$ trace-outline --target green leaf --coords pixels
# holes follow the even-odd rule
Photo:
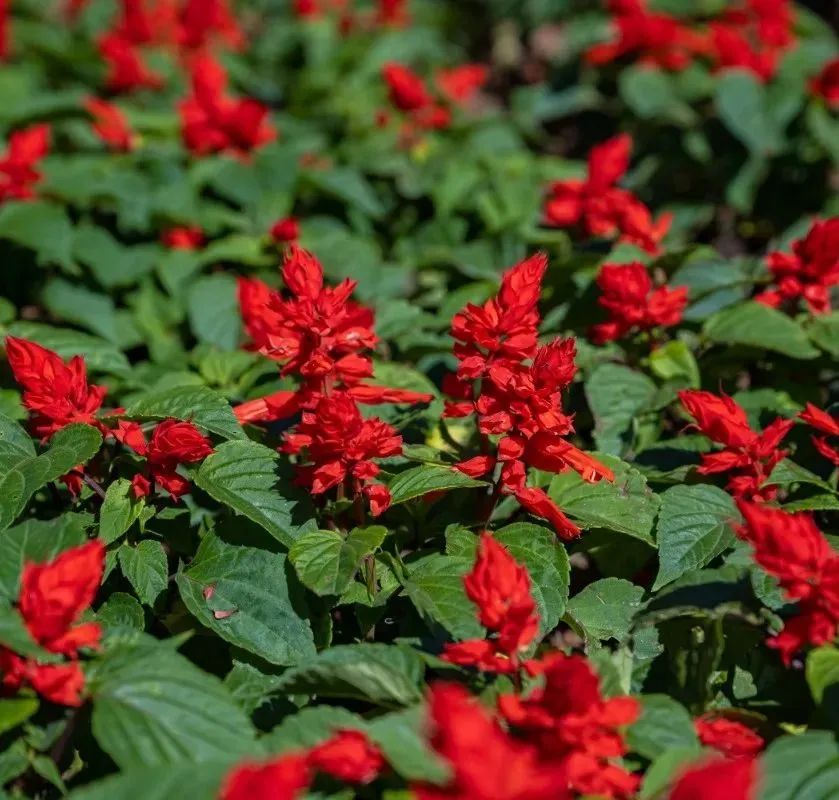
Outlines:
[[[153,607],[159,595],[166,589],[168,581],[168,567],[166,554],[161,543],[154,540],[143,540],[134,547],[124,543],[117,551],[119,561],[123,574],[135,590],[141,602]]]
[[[392,498],[392,505],[397,505],[433,492],[467,488],[486,487],[485,482],[475,480],[454,469],[440,466],[428,465],[422,465],[397,474],[390,482],[389,486]]]
[[[674,748],[688,748],[698,751],[700,747],[691,716],[685,707],[667,695],[660,694],[642,695],[640,699],[642,709],[640,717],[627,731],[627,740],[632,751],[648,759],[652,760]]]
[[[317,746],[333,735],[337,731],[343,729],[364,730],[366,723],[362,717],[341,707],[323,705],[304,708],[297,712],[286,717],[261,740],[266,751],[271,754]]]
[[[797,322],[778,310],[753,301],[725,309],[711,316],[705,324],[703,333],[711,341],[724,344],[744,345],[776,352],[798,359],[814,359],[820,354],[810,343],[804,330]]]
[[[85,532],[86,517],[73,514],[66,514],[60,517],[48,521],[29,519],[5,531],[0,538],[0,597],[10,601],[16,600],[19,594],[20,577],[26,562],[43,563],[53,559],[64,550],[83,544],[87,539]]]
[[[205,430],[228,439],[245,439],[246,435],[239,424],[229,403],[220,394],[204,386],[189,385],[170,388],[162,391],[146,394],[127,409],[125,416],[154,419],[174,418],[191,421]]]
[[[652,762],[645,773],[638,800],[657,800],[666,796],[665,791],[672,785],[674,778],[696,762],[701,750],[697,747],[690,747],[686,748],[676,748],[666,751]]]
[[[285,569],[286,556],[253,548],[228,545],[213,535],[204,538],[192,563],[176,577],[177,584],[187,609],[205,626],[232,644],[277,665],[294,665],[315,655],[313,635],[308,621],[300,618],[292,607]]]
[[[808,652],[806,666],[806,678],[815,702],[820,705],[824,699],[825,690],[839,682],[839,649],[832,646],[823,646]]]
[[[75,268],[72,256],[73,228],[65,210],[59,206],[45,201],[5,203],[0,211],[0,238],[12,241],[35,252],[40,265],[57,264],[70,270]]]
[[[483,638],[484,631],[477,619],[476,608],[466,595],[463,583],[464,577],[473,567],[473,559],[449,556],[434,553],[420,560],[417,564],[409,566],[410,574],[403,581],[403,592],[410,599],[421,616],[433,626],[440,625],[457,639]]]
[[[348,167],[338,167],[329,171],[310,170],[306,172],[306,177],[309,182],[322,191],[347,203],[350,209],[355,209],[372,218],[377,219],[383,216],[385,212],[385,208],[369,183],[358,170]]]
[[[588,641],[614,639],[621,641],[627,637],[631,628],[633,619],[642,606],[643,588],[623,579],[613,578],[605,578],[590,584],[569,600],[566,614],[583,632]]]
[[[223,777],[234,765],[233,757],[217,756],[214,760],[190,761],[191,756],[187,754],[176,764],[166,764],[149,767],[134,767],[75,790],[67,797],[71,800],[167,800],[180,796],[188,789],[190,800],[217,800]]]
[[[631,427],[635,416],[648,408],[656,393],[656,385],[644,374],[621,365],[605,363],[594,369],[585,384],[585,395],[595,419],[594,439],[598,450],[618,456],[627,449],[632,439]]]
[[[699,388],[701,384],[699,367],[693,354],[685,343],[680,340],[672,340],[654,350],[650,355],[650,369],[660,379],[669,383],[674,383],[680,388]]]
[[[278,456],[274,450],[251,441],[225,443],[219,446],[214,454],[207,458],[193,476],[195,484],[216,500],[230,507],[234,512],[245,516],[263,528],[285,546],[290,547],[295,539],[291,516],[294,503],[281,495],[275,470]]]
[[[831,355],[839,357],[839,310],[829,314],[821,314],[813,317],[806,325],[806,331],[812,342]]]
[[[5,415],[0,414],[0,471],[4,472],[20,462],[36,455],[36,450],[31,438],[21,425]]]
[[[381,748],[387,762],[396,773],[408,781],[434,782],[441,783],[446,781],[450,771],[447,765],[431,747],[426,734],[426,710],[424,706],[417,706],[382,715],[370,721],[367,726],[367,732],[371,739]]]
[[[0,700],[0,734],[1,734],[13,729],[31,717],[39,709],[39,702],[37,698],[16,698],[12,699],[4,699]]]
[[[736,542],[731,527],[740,522],[740,515],[730,495],[715,486],[701,484],[697,485],[678,485],[670,488],[661,495],[661,505],[656,532],[659,549],[659,571],[653,587],[654,591],[674,581],[687,572],[704,567]]]
[[[602,480],[594,484],[586,482],[578,473],[570,470],[556,476],[552,479],[549,489],[549,495],[565,513],[584,529],[604,528],[632,536],[650,544],[655,544],[651,532],[659,505],[659,498],[648,488],[646,478],[634,468],[617,458],[594,453],[594,457],[614,470],[615,481]]]
[[[218,274],[201,278],[191,284],[187,296],[187,310],[192,330],[199,342],[213,345],[225,351],[233,351],[238,347],[242,326],[236,288],[236,280],[232,275]]]
[[[99,607],[95,617],[108,629],[128,628],[142,631],[145,626],[145,613],[138,600],[132,595],[122,592],[115,592]]]
[[[114,542],[129,530],[132,525],[141,515],[145,504],[134,497],[131,481],[121,478],[109,484],[100,512],[99,537],[107,544]]]
[[[319,530],[303,534],[292,546],[289,553],[289,559],[293,564],[302,583],[319,595],[342,595],[349,586],[365,555],[371,554],[384,540],[388,529],[380,526],[356,528],[344,537],[339,531]]]
[[[130,643],[116,645],[102,656],[89,676],[88,688],[93,698],[92,730],[95,738],[104,751],[124,770],[142,766],[180,765],[187,759],[199,760],[229,759],[253,749],[255,733],[247,717],[232,699],[218,679],[203,671],[165,644],[144,638]]]
[[[286,671],[282,677],[280,691],[291,694],[315,694],[321,697],[339,698],[363,701],[387,707],[411,706],[421,702],[423,691],[424,661],[418,653],[406,646],[372,643],[333,646],[301,664]]]
[[[60,659],[42,648],[34,641],[20,614],[16,609],[0,606],[0,644],[23,656],[37,659],[43,663]]]
[[[731,69],[724,72],[717,80],[716,93],[716,107],[721,120],[733,135],[739,139],[750,151],[760,154],[771,155],[781,150],[783,145],[783,132],[773,118],[768,97],[765,87],[753,73],[742,69]]]
[[[635,114],[642,119],[661,119],[683,125],[690,125],[695,119],[696,115],[689,106],[680,99],[672,77],[665,70],[653,69],[643,65],[624,68],[620,71],[618,83],[621,97]]]
[[[761,781],[760,800],[831,800],[835,795],[839,780],[839,750],[833,734],[825,731],[809,731],[796,736],[785,736],[774,741],[767,749],[761,760]]]

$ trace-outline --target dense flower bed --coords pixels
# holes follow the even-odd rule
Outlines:
[[[839,44],[826,19],[788,0],[545,2],[393,0],[0,0],[0,251],[5,275],[0,310],[5,357],[0,422],[0,798],[275,800],[360,797],[483,800],[824,800],[839,796],[839,369]]]

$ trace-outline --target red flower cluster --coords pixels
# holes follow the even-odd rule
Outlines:
[[[179,103],[183,141],[194,155],[200,156],[220,152],[245,157],[258,147],[274,140],[278,135],[268,119],[269,109],[261,103],[251,98],[238,99],[226,95],[227,76],[223,67],[209,55],[195,57],[192,63],[191,85],[193,93]]]
[[[365,784],[375,779],[385,767],[385,762],[380,750],[363,732],[352,730],[342,730],[337,732],[328,740],[306,752],[297,752],[284,755],[265,763],[247,762],[239,765],[225,778],[219,800],[260,800],[264,799],[291,800],[300,796],[308,789],[318,772],[348,783]]]
[[[650,211],[634,194],[615,185],[628,169],[632,145],[632,138],[625,134],[613,138],[592,149],[588,159],[588,174],[584,180],[573,179],[554,182],[544,206],[545,223],[553,227],[577,227],[587,236],[617,238],[621,241],[633,244],[653,254],[659,252],[659,247],[671,224],[672,214],[663,214],[655,221]]]
[[[0,158],[0,202],[7,200],[26,200],[35,197],[35,188],[42,177],[37,165],[49,153],[50,127],[42,123],[10,134],[5,153]]]
[[[213,44],[223,44],[233,50],[241,50],[246,44],[245,37],[235,17],[229,7],[228,0],[185,0],[177,19],[177,29],[176,38],[179,45],[189,50],[198,50]]]
[[[809,514],[788,514],[782,510],[740,501],[739,508],[746,522],[738,531],[738,535],[753,546],[755,560],[762,568],[777,578],[788,598],[798,602],[797,614],[785,623],[783,630],[768,643],[778,649],[785,664],[789,664],[794,656],[807,644],[818,646],[834,641],[839,627],[839,556],[834,551]]]
[[[695,721],[695,730],[702,745],[713,749],[730,758],[743,758],[756,756],[765,746],[763,738],[747,726],[732,719],[709,712]]]
[[[285,217],[273,224],[270,230],[270,236],[274,243],[279,244],[286,244],[295,242],[300,237],[300,225],[298,220],[293,217]]]
[[[777,252],[769,254],[767,263],[774,280],[775,287],[757,296],[756,301],[772,307],[778,307],[802,298],[813,314],[827,313],[831,310],[830,291],[832,287],[839,285],[839,216],[827,220],[814,222],[806,236],[794,242],[792,254]]]
[[[601,269],[596,282],[602,293],[597,302],[610,313],[610,321],[593,325],[590,333],[594,342],[601,344],[622,338],[631,332],[645,332],[657,327],[673,326],[680,322],[688,300],[686,287],[671,288],[663,286],[653,289],[652,281],[645,266],[638,261],[625,265],[605,264]]]
[[[529,512],[549,520],[563,539],[578,537],[580,530],[562,512],[542,489],[526,486],[527,466],[556,473],[571,467],[589,481],[614,478],[610,470],[562,438],[573,431],[572,419],[562,411],[562,392],[569,386],[576,372],[574,339],[560,340],[538,347],[538,302],[548,259],[541,253],[516,265],[503,276],[500,293],[482,306],[469,305],[452,319],[452,335],[456,342],[454,352],[460,362],[456,376],[447,376],[443,389],[457,401],[446,404],[446,417],[464,417],[476,412],[483,454],[456,465],[459,470],[473,477],[485,476],[501,463],[497,489],[514,496]],[[490,455],[490,436],[498,436],[495,455]]]
[[[839,417],[834,417],[808,402],[804,412],[799,415],[800,419],[812,427],[832,437],[839,437]],[[839,448],[830,444],[826,438],[814,436],[812,441],[817,450],[837,467],[839,467]]]
[[[176,250],[194,251],[203,247],[206,242],[206,238],[201,228],[197,226],[172,227],[164,231],[161,236],[161,241],[163,245],[169,249]]]
[[[531,580],[526,568],[515,561],[508,551],[495,540],[490,533],[484,532],[480,538],[477,556],[473,569],[464,579],[466,594],[478,608],[478,620],[495,638],[474,640],[446,645],[443,659],[462,666],[473,666],[489,672],[516,673],[520,668],[519,654],[528,648],[538,633],[539,619],[531,591]]]
[[[357,28],[366,29],[381,27],[404,27],[411,21],[408,9],[408,0],[377,0],[376,6],[372,13],[354,12],[352,0],[293,0],[292,8],[298,18],[308,20],[322,19],[328,13],[337,14],[341,32],[346,34]]]
[[[357,404],[404,403],[428,402],[432,398],[426,394],[371,385],[362,382],[373,375],[372,359],[365,353],[377,344],[373,312],[350,299],[356,283],[347,279],[334,288],[324,285],[323,267],[314,256],[292,244],[286,255],[281,273],[291,296],[286,297],[255,279],[239,279],[239,301],[246,330],[261,353],[280,363],[282,375],[296,375],[300,380],[298,391],[284,391],[240,405],[235,411],[241,423],[281,419],[303,410],[302,422],[287,436],[283,451],[303,456],[308,463],[299,469],[299,480],[317,495],[341,485],[349,497],[367,497],[374,515],[386,510],[391,500],[386,486],[369,483],[380,471],[372,459],[401,454],[402,440],[394,429],[377,418],[363,419]]]
[[[707,52],[707,38],[667,14],[649,12],[643,0],[608,0],[607,5],[613,16],[612,21],[617,37],[614,41],[597,45],[589,49],[585,55],[587,62],[596,65],[603,65],[628,56],[637,57],[641,63],[672,71],[678,71],[687,67],[698,54]]]
[[[570,800],[565,772],[562,767],[551,762],[543,763],[536,748],[529,743],[515,739],[504,730],[496,719],[460,686],[452,684],[437,684],[430,689],[428,701],[431,730],[431,743],[434,749],[450,766],[452,774],[448,784],[442,788],[428,784],[417,784],[411,787],[418,800]]]
[[[32,428],[35,434],[45,440],[51,437],[55,432],[72,423],[82,423],[101,427],[95,416],[101,407],[107,391],[105,387],[88,384],[85,362],[81,356],[74,356],[67,364],[55,353],[33,342],[9,336],[6,340],[6,354],[15,379],[23,388],[23,403],[32,416]]]
[[[211,442],[190,422],[167,419],[156,426],[148,442],[138,423],[121,421],[114,433],[115,438],[145,458],[149,478],[139,473],[132,480],[133,495],[137,498],[151,495],[155,483],[168,492],[175,501],[190,491],[190,483],[176,471],[179,464],[192,464],[201,461],[214,452]]]
[[[716,759],[708,760],[683,772],[678,779],[669,796],[669,800],[745,800],[757,800],[758,772],[757,760],[750,758],[739,759]]]
[[[781,55],[794,43],[792,7],[788,0],[746,0],[711,21],[706,29],[688,24],[667,14],[650,12],[642,0],[607,0],[617,38],[609,42],[596,45],[586,52],[586,60],[593,65],[603,65],[625,57],[636,57],[640,63],[672,71],[683,70],[698,58],[704,58],[718,68],[741,68],[749,70],[762,80],[768,80],[774,75]]]
[[[402,64],[391,62],[382,67],[382,75],[388,87],[390,104],[407,116],[405,131],[443,129],[451,124],[451,105],[458,106],[468,103],[486,82],[489,75],[488,67],[478,64],[469,64],[438,72],[435,81],[439,97],[429,89],[421,77]]]
[[[84,676],[79,663],[79,650],[99,647],[101,629],[98,623],[76,624],[82,614],[91,604],[100,585],[104,569],[105,548],[101,541],[96,540],[66,551],[46,564],[26,564],[22,575],[18,606],[25,625],[33,640],[45,650],[53,654],[65,656],[67,660],[58,663],[40,664],[37,659],[23,657],[4,647],[0,648],[0,684],[5,692],[15,693],[24,686],[30,686],[45,699],[61,705],[81,706],[84,686]]]
[[[779,449],[780,444],[796,422],[781,418],[776,419],[759,434],[751,429],[745,410],[727,395],[717,396],[705,391],[686,390],[679,393],[679,397],[687,412],[693,417],[700,432],[714,442],[724,446],[724,450],[702,455],[702,463],[697,472],[705,475],[733,471],[727,486],[734,496],[760,502],[773,499],[777,491],[775,487],[763,485],[776,465],[787,455],[787,451]]]
[[[526,698],[516,695],[504,695],[499,700],[499,709],[513,730],[535,746],[544,762],[562,766],[569,786],[575,793],[613,798],[627,798],[633,795],[639,784],[639,778],[614,761],[627,753],[628,749],[621,732],[622,728],[633,723],[641,713],[638,701],[628,696],[605,699],[600,692],[599,680],[588,661],[583,656],[555,653],[546,657],[537,669],[544,675],[544,686],[535,690]]]
[[[377,418],[364,419],[355,400],[346,393],[336,391],[321,397],[312,411],[304,411],[301,422],[286,437],[281,451],[304,456],[307,464],[298,466],[297,483],[307,487],[314,496],[341,485],[348,497],[364,497],[369,501],[372,514],[376,517],[390,507],[391,497],[388,489],[384,484],[370,483],[381,471],[372,459],[389,457],[402,454],[402,438],[394,428]]]
[[[122,110],[116,105],[95,97],[89,97],[84,104],[84,108],[92,117],[92,130],[112,152],[128,152],[134,149],[136,138]]]
[[[839,109],[839,56],[826,64],[818,76],[811,80],[810,84],[810,88],[813,94],[822,98],[831,109]]]

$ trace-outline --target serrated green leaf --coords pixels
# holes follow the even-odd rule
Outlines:
[[[669,696],[662,694],[652,694],[641,696],[641,716],[627,729],[627,741],[631,750],[648,759],[652,760],[675,748],[687,748],[698,752],[700,747],[691,716],[686,708]]]
[[[168,567],[166,554],[160,542],[153,540],[143,540],[134,547],[124,543],[117,551],[118,559],[124,575],[137,593],[140,601],[152,607],[159,596],[166,588],[168,581]]]
[[[567,614],[582,630],[588,640],[600,640],[615,639],[621,642],[629,633],[634,617],[641,608],[644,591],[642,587],[634,585],[628,581],[616,578],[606,578],[593,582],[568,600]]]
[[[128,479],[120,478],[109,485],[100,512],[99,537],[107,544],[114,542],[127,532],[132,525],[140,516],[144,507],[144,503],[134,497],[132,485]]]
[[[585,395],[595,419],[594,437],[598,450],[610,454],[619,455],[626,450],[631,440],[631,426],[636,415],[648,408],[656,393],[655,384],[644,374],[617,364],[606,363],[596,367],[585,383]]]
[[[486,487],[486,483],[475,480],[455,470],[446,467],[430,465],[423,465],[418,467],[412,468],[398,474],[390,481],[389,486],[392,498],[392,505],[397,505],[437,491],[448,491],[457,489]]]

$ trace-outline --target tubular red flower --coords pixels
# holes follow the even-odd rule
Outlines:
[[[134,148],[135,137],[123,112],[118,106],[96,97],[89,97],[84,104],[85,109],[92,117],[92,130],[113,152],[129,152]]]
[[[128,93],[143,89],[157,90],[162,87],[163,82],[160,76],[148,68],[138,47],[115,33],[108,33],[98,39],[98,49],[107,66],[105,85],[108,90],[115,93]]]
[[[363,733],[355,730],[340,730],[325,742],[313,748],[308,755],[308,764],[314,770],[322,772],[342,781],[355,784],[366,784],[376,779],[386,764],[380,749]]]
[[[766,746],[763,738],[750,728],[735,720],[709,712],[695,721],[694,725],[699,739],[703,746],[712,748],[730,758],[751,757],[756,755]]]
[[[758,762],[748,757],[739,759],[711,759],[683,771],[669,794],[669,800],[708,800],[708,798],[725,798],[725,800],[758,800]]]
[[[33,342],[9,336],[6,340],[7,357],[15,379],[23,388],[23,403],[31,414],[32,430],[45,440],[62,428],[72,423],[98,425],[95,415],[100,409],[107,391],[105,387],[88,384],[85,361],[79,356],[74,356],[67,364],[55,353]]]
[[[246,762],[238,765],[225,777],[220,794],[220,800],[289,800],[295,800],[303,795],[310,783],[312,778],[306,755],[294,753],[284,755],[268,762]]]
[[[816,96],[822,98],[831,109],[835,109],[839,108],[839,56],[825,64],[819,75],[812,79],[810,83],[810,91]]]
[[[161,243],[169,249],[192,251],[197,250],[204,246],[206,239],[204,234],[201,228],[197,226],[183,226],[166,229],[161,236]]]
[[[244,35],[226,0],[185,0],[178,19],[178,42],[184,48],[198,50],[214,43],[222,43],[234,50],[240,50],[247,44]]]
[[[300,237],[300,229],[298,220],[293,217],[285,217],[273,224],[270,230],[270,235],[274,242],[280,244],[294,242]]]
[[[440,91],[449,102],[460,105],[469,103],[488,80],[489,74],[489,68],[482,64],[465,64],[453,68],[440,70],[435,77],[435,81]]]
[[[0,202],[7,200],[26,200],[36,197],[35,188],[42,178],[38,168],[39,162],[49,153],[50,126],[41,124],[17,131],[10,135],[5,153],[0,158]]]
[[[808,402],[804,412],[799,415],[800,419],[812,427],[827,434],[828,436],[839,437],[839,417],[834,417]],[[839,467],[839,447],[831,446],[826,438],[813,436],[812,441],[817,450],[821,454],[835,465]]]

